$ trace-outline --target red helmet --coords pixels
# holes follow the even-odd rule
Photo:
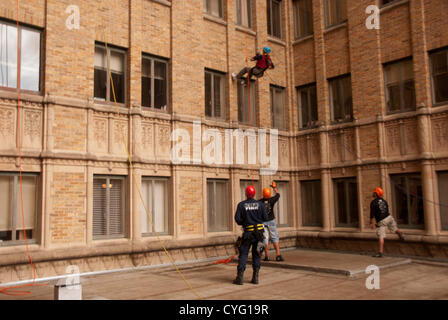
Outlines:
[[[245,193],[247,198],[250,199],[254,198],[255,194],[256,194],[256,190],[255,190],[254,186],[251,185],[246,188]]]
[[[383,196],[384,192],[382,188],[378,187],[379,188],[374,189],[373,193],[374,191],[374,195],[375,194],[379,197],[381,198]]]
[[[271,197],[271,189],[269,188],[264,188],[263,191],[263,198],[267,199]]]

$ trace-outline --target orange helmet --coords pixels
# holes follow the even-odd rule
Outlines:
[[[379,187],[375,189],[374,188],[374,192],[373,190],[374,194],[376,194],[378,197],[382,197],[384,193],[383,189]]]
[[[269,188],[264,188],[263,191],[263,198],[267,199],[271,197],[271,189]]]
[[[254,186],[251,185],[246,188],[245,193],[247,198],[250,199],[254,198],[255,194],[256,194],[256,190],[255,190]]]

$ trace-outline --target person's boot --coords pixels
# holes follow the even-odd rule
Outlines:
[[[238,270],[237,276],[233,282],[233,284],[240,285],[244,284],[243,283],[243,279],[244,271],[242,270]]]
[[[403,241],[405,241],[405,238],[402,232],[398,231],[397,234],[398,235],[400,240]]]
[[[253,276],[251,282],[251,283],[255,284],[259,284],[259,270],[253,270]]]

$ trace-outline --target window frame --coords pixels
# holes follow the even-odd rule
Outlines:
[[[333,178],[333,183],[334,209],[335,207],[334,214],[335,214],[334,219],[336,227],[345,228],[359,228],[360,223],[359,210],[359,203],[360,201],[358,191],[358,184],[357,177],[348,177],[344,178]],[[344,208],[345,216],[346,214],[347,223],[343,223],[339,222],[339,209],[340,204],[339,203],[337,193],[338,195],[338,189],[337,185],[340,181],[344,183],[344,197],[346,207],[351,201],[350,195],[349,184],[351,183],[355,183],[357,191],[355,195],[356,197],[356,222],[352,221],[352,213],[349,206]]]
[[[127,190],[127,177],[119,175],[94,175],[93,180],[93,186],[96,179],[106,179],[106,185],[110,185],[110,180],[121,180],[122,182],[121,196],[122,196],[121,202],[122,208],[121,212],[122,232],[121,234],[111,235],[109,222],[105,222],[106,224],[105,228],[107,233],[103,235],[95,235],[94,231],[93,221],[92,224],[92,238],[94,241],[101,240],[105,240],[122,239],[127,237],[127,233],[128,215],[126,214],[127,210],[128,193]],[[103,209],[108,211],[106,212],[107,218],[104,218],[110,221],[110,188],[106,188],[106,208]],[[92,219],[94,219],[94,208],[95,204],[93,201],[92,210]],[[93,193],[95,190],[93,187]],[[93,200],[94,202],[94,195]]]
[[[169,94],[170,80],[169,73],[170,75],[169,69],[170,65],[169,63],[169,59],[157,56],[150,54],[142,53],[142,71],[143,69],[143,64],[145,60],[150,62],[151,66],[151,77],[150,75],[151,82],[150,86],[151,96],[150,106],[143,106],[143,80],[142,83],[142,97],[141,106],[143,110],[147,110],[156,112],[160,112],[169,113],[170,109],[170,98]],[[155,103],[155,70],[154,66],[156,61],[165,64],[166,68],[165,76],[166,84],[166,109],[156,108],[154,107]],[[143,79],[143,71],[141,77]]]
[[[354,118],[353,107],[353,89],[352,85],[351,74],[343,75],[328,79],[329,90],[330,106],[330,118],[332,124],[337,124],[341,123],[352,122]],[[338,81],[338,90],[340,94],[342,89],[342,92],[345,99],[345,92],[344,88],[343,81],[348,79],[350,84],[351,108],[350,117],[347,117],[345,102],[343,105],[343,114],[345,115],[343,119],[335,119],[334,100],[334,92],[332,83]]]
[[[394,114],[407,112],[416,110],[416,100],[415,79],[412,61],[413,62],[412,57],[408,57],[400,60],[393,61],[383,64],[383,76],[385,95],[386,110],[387,114]],[[386,68],[395,65],[399,65],[399,83],[398,81],[400,92],[400,110],[391,111],[389,107],[389,98],[390,100],[389,94],[387,76]],[[414,107],[406,108],[405,104],[404,91],[405,87],[404,84],[406,80],[404,77],[404,64],[411,61],[412,72],[413,76],[412,80],[414,89],[414,103],[415,101]]]
[[[246,96],[247,86],[247,80],[248,79],[244,78],[244,84],[241,83],[241,81],[238,81],[237,86],[237,93],[238,115],[238,123],[244,125],[255,127],[257,126],[257,105],[256,96],[257,84],[256,80],[250,79],[250,89],[251,100],[250,106],[248,106],[244,103],[246,98],[240,95]],[[248,118],[248,121],[240,120],[240,113],[243,113],[243,111],[246,111],[247,116],[242,116],[242,118]],[[253,118],[253,124],[249,116],[249,108],[251,108],[251,118]]]
[[[17,39],[17,43],[19,47],[20,55],[19,60],[20,68],[20,79],[22,79],[22,43],[21,38],[22,40],[22,30],[25,29],[39,33],[40,37],[39,42],[39,78],[38,89],[37,91],[25,89],[19,89],[19,91],[24,93],[38,95],[42,95],[43,91],[44,81],[44,74],[45,70],[44,63],[45,62],[44,55],[44,42],[45,30],[41,28],[19,22],[19,39]],[[5,25],[14,27],[17,35],[17,23],[11,22],[11,21],[0,18],[0,23]],[[11,91],[17,91],[18,83],[18,78],[14,87],[2,86],[0,84],[0,90]],[[18,68],[18,65],[15,66]]]
[[[304,38],[310,36],[314,34],[313,15],[312,0],[293,0],[293,6],[294,28],[294,39],[296,40]],[[300,8],[298,4],[298,3],[302,1],[306,2],[305,3],[309,2],[310,8],[311,17],[310,17],[306,14],[302,15],[305,17],[305,22],[302,24],[304,25],[306,30],[311,19],[311,30],[307,30],[303,32],[299,32],[300,26],[301,26],[300,21],[300,13],[299,15]],[[309,12],[304,12],[307,13]]]
[[[212,115],[206,115],[206,100],[204,106],[205,110],[205,115],[208,119],[225,121],[227,116],[227,112],[226,111],[227,107],[226,100],[227,102],[226,91],[226,74],[222,72],[206,68],[205,67],[204,76],[204,99],[206,99],[206,87],[205,83],[207,74],[210,74],[211,78],[210,91],[211,89],[211,111]],[[221,78],[220,85],[220,91],[221,97],[220,102],[221,104],[220,109],[222,114],[218,117],[214,115],[215,111],[214,87],[215,75]]]
[[[127,66],[128,50],[124,48],[117,47],[108,43],[106,48],[106,44],[96,41],[94,46],[95,50],[100,47],[106,51],[106,62],[107,66],[106,75],[106,99],[95,97],[95,92],[93,93],[94,103],[111,104],[115,104],[114,98],[110,88],[111,86],[111,81],[110,76],[112,72],[110,69],[110,52],[112,51],[117,52],[123,54],[123,102],[116,102],[116,104],[122,106],[126,105],[128,100],[127,93],[128,86],[127,83]],[[98,69],[97,68],[94,63],[94,70]],[[94,77],[94,89],[95,87],[95,75]],[[114,89],[116,92],[115,82],[114,84]]]
[[[396,220],[399,227],[405,229],[414,229],[423,230],[425,227],[424,214],[423,183],[422,178],[420,173],[416,172],[417,173],[408,173],[390,174],[390,179],[392,194],[392,213]],[[415,197],[417,201],[417,210],[416,214],[418,215],[418,209],[419,203],[421,200],[422,212],[422,216],[423,220],[422,224],[411,224],[411,215],[413,214],[410,210],[411,206],[410,204],[412,195],[409,189],[409,178],[414,178],[418,177],[420,182],[420,186],[422,190],[422,196],[417,195]],[[406,190],[405,189],[406,196],[407,220],[407,224],[401,224],[398,216],[397,201],[398,201],[395,189],[395,185],[398,184],[393,180],[399,178],[405,178]]]
[[[220,19],[224,19],[224,9],[223,0],[204,0],[203,7],[205,15],[206,14]],[[210,3],[212,1],[218,1],[219,13],[221,14],[217,15],[216,15],[211,12]]]
[[[299,130],[303,130],[310,129],[318,127],[318,123],[319,119],[318,114],[317,86],[316,82],[307,85],[296,87],[297,98],[298,114],[299,119],[298,120],[299,126]],[[313,120],[308,120],[304,125],[303,114],[303,110],[302,91],[306,91],[308,103],[308,118],[312,118],[311,94],[311,89],[312,91],[314,87],[316,99],[316,104],[315,104],[317,119]]]
[[[344,20],[340,16],[340,10],[341,9],[337,10],[337,16],[335,20],[337,20],[338,21],[332,24],[329,23],[328,11],[329,9],[328,5],[328,1],[339,1],[337,0],[324,0],[324,19],[325,29],[327,29],[340,25],[347,23],[348,19],[348,12],[347,11],[345,15],[347,16]],[[347,2],[346,4],[346,10],[347,8]],[[347,0],[342,0],[345,1]]]
[[[9,212],[9,219],[11,219],[11,240],[4,241],[0,239],[0,247],[17,246],[22,245],[26,245],[25,240],[19,240],[15,239],[18,227],[16,219],[17,211],[19,209],[17,206],[18,197],[20,194],[20,172],[0,172],[0,176],[5,177],[14,177],[13,187],[14,191],[11,212]],[[41,176],[40,172],[33,173],[31,172],[21,172],[22,177],[36,177],[35,192],[35,223],[33,231],[34,236],[29,239],[27,234],[27,244],[36,244],[39,242],[40,224],[40,215],[41,211],[40,209],[41,199],[40,195],[41,187]],[[23,232],[23,229],[18,231]]]
[[[436,107],[439,106],[448,105],[448,99],[443,101],[439,102],[436,101],[436,91],[434,79],[433,65],[433,61],[432,56],[439,53],[444,52],[447,60],[447,67],[448,65],[448,47],[444,47],[433,50],[428,53],[429,59],[430,76],[431,86],[432,101],[432,105]]]
[[[149,208],[147,203],[145,203],[145,206],[148,210],[151,215],[151,220],[154,224],[155,219],[155,215],[154,204],[155,204],[154,197],[154,181],[161,181],[165,182],[164,191],[166,194],[164,208],[164,217],[166,220],[165,225],[166,223],[166,231],[161,232],[157,231],[149,232],[144,233],[141,229],[140,231],[143,238],[159,235],[171,235],[171,200],[170,202],[171,196],[171,189],[170,184],[171,180],[170,177],[160,177],[146,176],[142,176],[141,180],[142,184],[146,181],[151,183],[152,187],[152,191],[151,195],[152,199],[151,204],[152,202],[152,208]],[[146,215],[148,213],[142,212]],[[141,228],[144,226],[141,224]],[[143,199],[146,200],[146,198]]]
[[[267,25],[268,31],[268,36],[282,40],[283,36],[282,17],[282,0],[267,0],[267,17],[268,21]],[[278,4],[279,8],[279,22],[278,20],[279,28],[279,35],[275,35],[274,32],[274,22],[275,18],[272,11],[273,6],[273,2],[274,3]]]
[[[270,90],[271,118],[271,128],[274,128],[279,130],[280,131],[286,131],[288,126],[287,125],[287,115],[288,109],[287,111],[286,96],[286,88],[271,84],[270,86]],[[274,105],[275,97],[280,93],[283,106],[283,119],[278,119],[275,115],[275,109]],[[281,123],[282,121],[282,125],[281,127],[276,124],[280,121]],[[275,120],[276,118],[278,121]]]
[[[216,200],[219,196],[216,191],[216,183],[224,183],[226,191],[230,196],[230,186],[229,179],[224,179],[206,178],[207,201],[207,233],[213,233],[230,232],[232,228],[231,219],[231,207],[229,204],[231,199],[226,199],[229,201],[224,201],[226,204],[226,209],[220,211],[228,216],[223,218],[223,222],[227,220],[227,226],[219,226],[219,228],[213,227],[217,229],[212,229],[210,225],[210,218],[215,212],[214,216],[218,218],[218,214],[216,214],[216,210],[217,206]],[[213,183],[213,208],[209,208],[209,197],[210,195],[208,191],[208,187],[209,183]]]
[[[253,20],[252,7],[252,0],[236,0],[235,6],[236,14],[236,22],[235,24],[241,27],[249,29],[252,29],[253,25],[252,20]],[[243,6],[243,2],[248,3],[246,4],[247,8],[247,18],[248,26],[244,25],[243,20],[244,22],[242,11],[238,11],[238,8]],[[240,17],[241,21],[237,21]]]

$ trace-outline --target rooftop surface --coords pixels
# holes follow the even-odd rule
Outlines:
[[[193,289],[188,286],[173,266],[131,271],[117,272],[82,276],[83,300],[111,299],[116,300],[135,300],[139,299],[160,300],[198,300],[199,296],[205,300],[267,300],[336,299],[344,299],[378,300],[385,299],[448,299],[448,263],[422,261],[391,257],[375,258],[366,255],[296,249],[282,251],[285,262],[262,262],[259,285],[250,284],[252,269],[249,261],[244,277],[244,282],[242,286],[231,284],[236,274],[236,261],[214,264],[210,261],[179,266],[181,272]],[[32,294],[24,296],[11,296],[0,293],[0,300],[32,299],[53,300],[54,281],[49,281],[46,285],[29,288]],[[376,265],[379,270],[379,289],[367,289],[366,280],[371,274],[366,274],[366,267]]]

